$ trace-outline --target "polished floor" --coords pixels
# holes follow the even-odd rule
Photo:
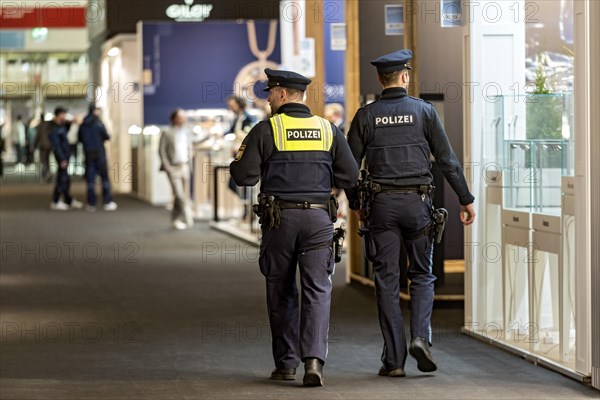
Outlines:
[[[256,249],[210,230],[204,222],[187,231],[177,232],[169,229],[169,212],[126,196],[116,196],[120,207],[117,212],[49,211],[51,185],[13,181],[0,183],[1,272],[0,277],[0,399],[147,399],[562,399],[599,399],[599,393],[567,378],[458,333],[464,313],[460,308],[439,307],[434,312],[434,353],[441,367],[435,374],[419,374],[413,360],[408,359],[406,379],[377,377],[382,341],[371,287],[344,285],[343,264],[338,266],[333,297],[329,358],[326,368],[326,387],[309,389],[300,387],[301,378],[294,382],[274,382],[266,379],[272,368],[263,279],[258,270]],[[74,193],[82,200],[84,191],[81,181],[74,185]]]

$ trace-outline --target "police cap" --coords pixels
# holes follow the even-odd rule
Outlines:
[[[269,68],[265,68],[265,72],[268,78],[267,88],[264,90],[268,92],[271,88],[279,86],[280,87],[285,87],[305,91],[307,87],[312,81],[304,76],[300,74],[291,71],[277,70],[273,70]]]
[[[412,58],[412,51],[407,49],[403,49],[389,54],[384,55],[372,61],[371,64],[377,67],[377,71],[380,73],[384,73],[403,70],[404,69],[412,69],[409,62]]]

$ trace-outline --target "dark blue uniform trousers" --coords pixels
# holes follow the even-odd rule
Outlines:
[[[407,354],[406,339],[403,318],[399,301],[400,270],[399,265],[401,242],[405,245],[409,259],[407,275],[410,280],[410,311],[410,330],[412,338],[419,337],[431,341],[430,321],[432,312],[435,277],[432,273],[432,241],[428,235],[412,240],[408,238],[424,229],[430,222],[430,199],[426,196],[423,202],[419,193],[383,193],[377,194],[373,202],[369,222],[377,253],[373,267],[380,326],[384,337],[384,347],[382,357],[382,363],[387,369],[404,368]]]
[[[59,167],[57,171],[56,177],[56,181],[54,190],[52,198],[52,203],[57,203],[62,195],[63,196],[63,200],[66,204],[70,205],[72,201],[72,198],[70,194],[70,178],[67,168],[63,169]]]
[[[272,338],[272,350],[276,368],[297,368],[301,360],[308,358],[319,358],[324,364],[326,360],[332,283],[330,278],[334,271],[334,262],[331,246],[320,247],[333,239],[333,227],[327,212],[319,209],[287,209],[281,211],[281,223],[278,229],[263,230],[259,261],[261,273],[266,277],[267,302]],[[296,265],[300,267],[301,305],[299,303],[296,279]]]
[[[102,184],[103,203],[106,204],[110,203],[112,199],[110,191],[110,183],[108,179],[108,174],[106,160],[102,159],[95,160],[86,160],[86,169],[87,191],[87,201],[90,206],[96,206],[96,196],[95,189],[96,175],[100,176]]]

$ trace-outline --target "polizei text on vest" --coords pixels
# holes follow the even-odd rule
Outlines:
[[[299,129],[287,129],[286,134],[287,140],[321,140],[321,130]]]

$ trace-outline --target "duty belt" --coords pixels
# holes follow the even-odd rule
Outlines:
[[[269,229],[273,228],[277,229],[280,225],[281,217],[281,210],[288,209],[300,209],[304,210],[309,209],[320,209],[327,212],[332,222],[335,222],[337,217],[338,205],[337,201],[334,196],[331,196],[329,202],[326,204],[319,203],[284,201],[286,200],[277,199],[271,195],[259,194],[258,199],[258,204],[253,205],[253,210],[259,218],[259,222],[262,227],[263,223]]]
[[[328,204],[322,204],[316,203],[318,204],[307,202],[292,202],[280,200],[277,200],[280,209],[317,209],[328,210]]]
[[[423,184],[425,185],[404,186],[400,186],[381,184],[372,181],[372,188],[374,195],[380,192],[397,193],[409,193],[432,194],[434,189],[433,185]]]

